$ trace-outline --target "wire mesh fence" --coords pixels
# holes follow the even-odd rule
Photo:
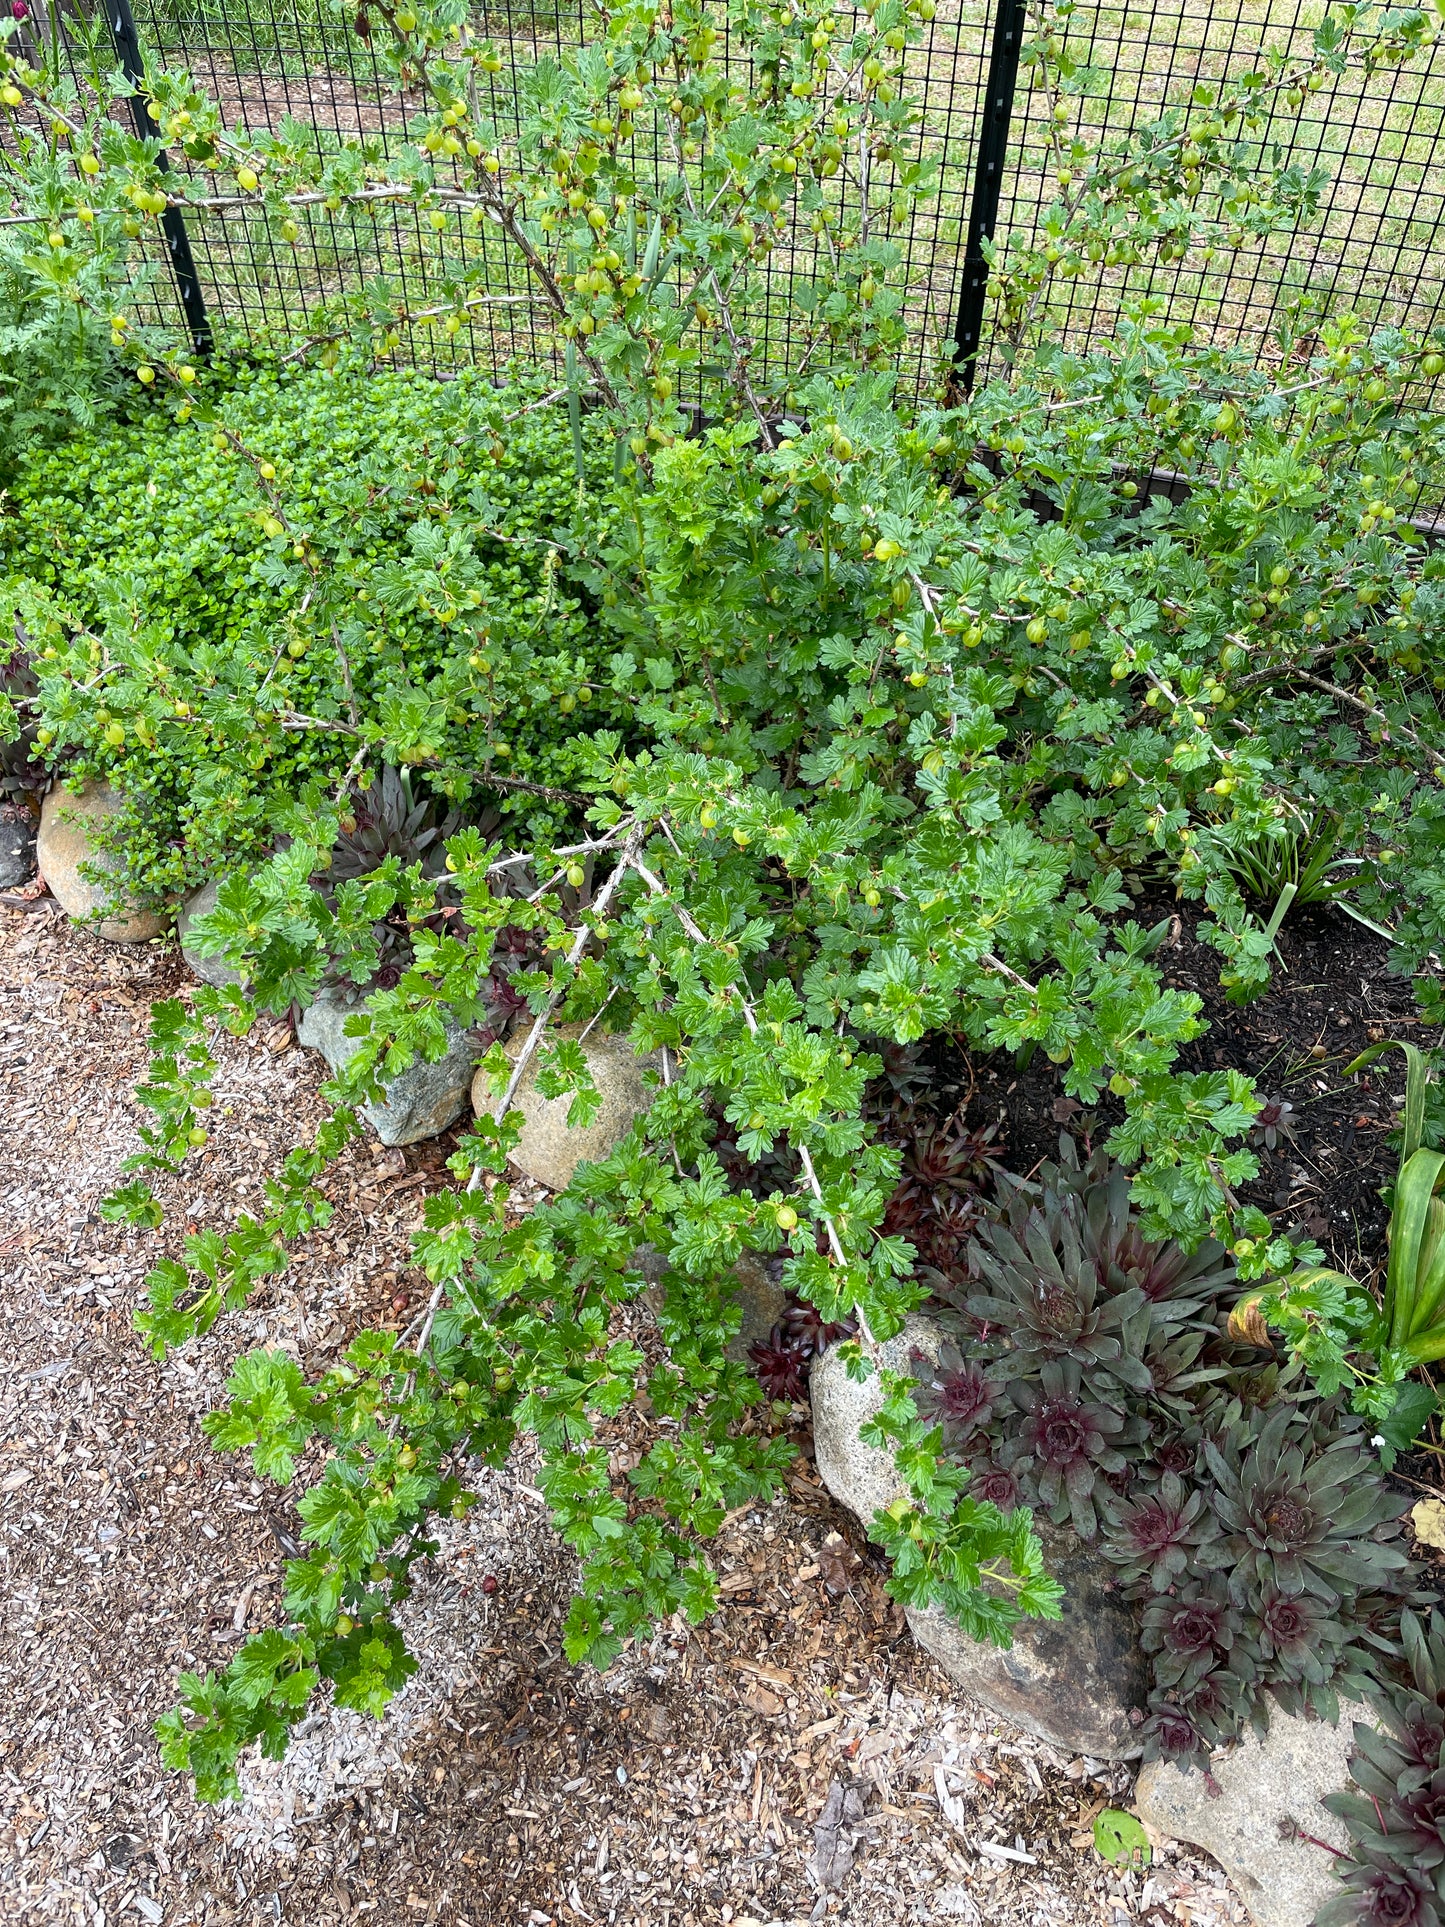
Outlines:
[[[1307,341],[1311,325],[1328,312],[1351,308],[1366,322],[1432,327],[1439,319],[1445,279],[1441,226],[1445,203],[1445,50],[1438,44],[1405,66],[1369,72],[1354,60],[1343,75],[1300,90],[1297,105],[1284,89],[1266,97],[1266,123],[1252,133],[1262,163],[1324,170],[1326,179],[1317,214],[1294,230],[1177,262],[1108,269],[1095,264],[1056,292],[1056,323],[1065,339],[1082,344],[1112,335],[1123,305],[1149,296],[1207,340],[1241,344],[1260,356],[1277,350],[1282,323]],[[1080,4],[1054,31],[1087,70],[1074,118],[1089,142],[1134,134],[1167,105],[1186,104],[1198,85],[1216,85],[1257,64],[1261,50],[1274,49],[1304,65],[1326,8],[1312,0],[1151,0],[1147,6]],[[1032,240],[1057,189],[1049,136],[1049,101],[1041,88],[1024,86],[1015,95],[997,241]],[[983,365],[997,367],[1000,344],[984,340]]]
[[[1349,305],[1369,320],[1435,325],[1445,288],[1440,232],[1445,199],[1445,41],[1402,68],[1353,65],[1293,105],[1279,92],[1255,138],[1262,161],[1327,172],[1318,214],[1290,231],[1168,264],[1090,265],[1054,289],[1054,330],[1078,347],[1109,337],[1125,304],[1149,296],[1207,340],[1238,343],[1260,357],[1278,353],[1283,323],[1298,337],[1327,311]],[[220,340],[292,339],[318,327],[337,295],[365,291],[399,311],[394,355],[423,361],[545,359],[554,352],[551,323],[516,257],[495,229],[455,226],[438,242],[418,209],[395,203],[304,210],[289,242],[260,207],[188,216],[189,242],[206,311]],[[903,384],[916,392],[933,385],[955,349],[961,293],[985,279],[977,252],[964,273],[970,216],[1004,248],[1034,239],[1057,188],[1049,131],[1050,96],[1026,63],[999,94],[1001,36],[1027,39],[1043,15],[1024,0],[943,0],[908,62],[925,112],[925,143],[941,163],[941,190],[901,237],[910,288]],[[148,63],[188,69],[219,102],[227,120],[261,133],[303,127],[323,152],[359,135],[394,156],[419,103],[385,84],[364,5],[342,11],[323,0],[132,0],[138,42]],[[1149,0],[1145,6],[1074,0],[1048,12],[1052,33],[1084,67],[1081,96],[1070,107],[1083,138],[1111,142],[1136,133],[1166,106],[1187,102],[1196,86],[1230,79],[1270,47],[1304,55],[1325,8],[1316,0]],[[491,81],[491,111],[501,132],[517,127],[522,77],[540,57],[562,58],[589,38],[594,14],[585,0],[522,4],[476,19],[505,57]],[[811,271],[806,233],[769,262],[760,304],[747,321],[765,360],[786,357],[796,281]],[[91,11],[98,0],[59,0],[45,27],[63,35],[78,73],[116,21]],[[479,276],[485,295],[460,335],[445,339],[407,315],[445,306],[461,276]],[[980,300],[976,320],[980,368],[1000,367],[1007,347]],[[667,164],[658,133],[639,122],[634,159],[642,174]],[[845,169],[835,191],[851,192]]]
[[[439,244],[416,209],[344,207],[336,214],[320,209],[299,217],[300,239],[286,244],[259,209],[192,220],[191,244],[219,332],[252,340],[289,334],[330,295],[389,285],[408,314],[444,303],[453,282],[480,272],[486,294],[478,315],[450,342],[399,318],[397,354],[433,361],[472,356],[500,365],[514,354],[533,360],[553,355],[551,324],[514,252],[489,228],[450,230]],[[278,133],[287,120],[309,126],[321,151],[348,136],[370,135],[383,156],[396,154],[418,103],[384,86],[364,8],[345,14],[302,0],[133,0],[140,41],[158,64],[185,66],[218,101],[227,119],[256,132]],[[910,288],[908,382],[916,389],[929,379],[952,326],[985,32],[985,7],[948,0],[910,58],[928,105],[926,141],[943,162],[942,189],[925,223],[915,223],[901,238]],[[509,8],[504,18],[480,15],[476,24],[504,54],[485,103],[502,135],[517,128],[522,78],[541,57],[561,58],[584,43],[594,26],[593,10],[581,0],[552,9]],[[793,286],[814,267],[821,241],[775,254],[749,324],[764,361],[782,361],[794,321]],[[658,129],[639,122],[633,145],[634,166],[653,176],[670,163]],[[846,174],[836,187],[839,201],[849,192]]]

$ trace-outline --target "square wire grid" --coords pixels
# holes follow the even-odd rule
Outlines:
[[[1282,330],[1307,354],[1314,326],[1327,315],[1353,309],[1369,326],[1392,323],[1429,330],[1438,324],[1445,287],[1439,234],[1445,199],[1445,48],[1440,42],[1406,66],[1367,73],[1359,61],[1291,107],[1284,92],[1274,95],[1266,125],[1248,136],[1261,160],[1327,172],[1318,214],[1294,229],[1176,263],[1144,262],[1131,268],[1088,265],[1076,279],[1054,285],[1050,320],[1053,333],[1079,347],[1111,336],[1123,306],[1146,296],[1160,300],[1169,319],[1190,324],[1200,340],[1242,346],[1255,358],[1273,360],[1282,353]],[[1206,0],[1152,0],[1146,5],[1079,6],[1054,30],[1088,70],[1073,121],[1089,140],[1113,141],[1138,131],[1166,107],[1187,105],[1197,83],[1219,83],[1255,65],[1261,50],[1278,49],[1303,62],[1326,10],[1317,0],[1237,0],[1225,8]],[[1015,102],[997,240],[1002,247],[1039,236],[1042,215],[1059,192],[1047,138],[1049,102],[1023,73]],[[1005,358],[996,332],[986,338],[982,367],[996,372]]]
[[[1092,267],[1054,289],[1051,329],[1076,347],[1108,338],[1123,305],[1148,294],[1210,341],[1237,343],[1257,358],[1277,355],[1282,320],[1308,343],[1310,323],[1335,308],[1354,307],[1369,320],[1435,325],[1445,290],[1438,237],[1445,192],[1445,55],[1436,49],[1402,69],[1351,70],[1291,108],[1277,99],[1259,149],[1330,173],[1319,216],[1294,231],[1166,266]],[[200,279],[221,339],[294,340],[320,304],[340,293],[390,283],[408,311],[445,301],[453,277],[480,266],[492,306],[482,307],[455,338],[405,324],[393,358],[428,365],[554,361],[551,323],[507,244],[496,233],[453,222],[438,242],[412,207],[391,205],[299,215],[300,239],[288,245],[262,209],[187,218]],[[227,120],[274,133],[287,121],[311,127],[321,149],[362,132],[394,154],[419,103],[391,95],[382,82],[364,4],[345,16],[314,0],[133,0],[141,43],[156,65],[187,68],[220,102]],[[1195,84],[1239,73],[1267,45],[1302,53],[1325,8],[1316,0],[1149,0],[1148,5],[1079,4],[1054,26],[1088,70],[1076,122],[1088,137],[1119,140],[1189,95]],[[910,287],[900,381],[905,394],[933,390],[951,346],[992,26],[991,0],[944,0],[909,62],[926,109],[926,146],[941,162],[941,191],[899,235]],[[561,58],[584,42],[600,17],[585,0],[559,0],[558,7],[477,14],[475,26],[503,51],[503,69],[490,79],[491,109],[500,128],[516,127],[521,74],[543,53]],[[1056,190],[1046,136],[1048,103],[1023,72],[1014,104],[997,234],[1001,246],[1033,236]],[[769,259],[747,327],[767,367],[783,368],[796,322],[795,284],[815,272],[819,245],[803,230]],[[639,172],[669,165],[657,128],[640,124],[633,146]],[[999,371],[1007,358],[992,314],[986,319],[979,374]],[[94,0],[63,0],[80,39]],[[840,209],[855,191],[846,170],[834,184]]]

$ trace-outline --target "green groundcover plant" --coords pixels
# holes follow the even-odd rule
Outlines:
[[[484,780],[521,827],[556,815],[535,780],[542,761],[553,783],[570,781],[577,759],[565,747],[573,711],[622,724],[569,558],[577,551],[578,471],[570,427],[535,382],[502,387],[469,371],[445,384],[405,369],[369,374],[359,365],[348,370],[240,367],[226,372],[225,430],[184,432],[155,407],[16,466],[1,523],[13,674],[22,663],[46,692],[39,744],[78,780],[99,775],[119,786],[129,805],[111,832],[131,893],[162,900],[231,861],[269,848],[274,800],[315,778],[335,788],[364,740],[403,765],[446,762],[440,789],[460,800]],[[589,421],[580,431],[582,483],[593,514],[613,459]],[[305,546],[290,538],[276,509],[305,503]],[[327,583],[345,579],[348,599],[317,593],[322,556]]]
[[[276,838],[266,862],[228,870],[201,935],[246,982],[156,1007],[143,1152],[109,1212],[157,1224],[149,1181],[205,1142],[214,1031],[303,1003],[338,972],[368,992],[331,1121],[276,1174],[262,1212],[190,1237],[154,1273],[142,1326],[159,1351],[194,1340],[247,1298],[327,1210],[319,1182],[369,1094],[460,1026],[493,1028],[503,980],[522,1050],[484,1052],[499,1104],[464,1138],[416,1243],[433,1295],[406,1332],[367,1332],[319,1379],[279,1352],[246,1355],[207,1429],[269,1479],[308,1478],[282,1624],[250,1639],[224,1674],[186,1679],[162,1742],[208,1797],[232,1792],[245,1745],[277,1752],[323,1679],[340,1703],[379,1710],[412,1669],[393,1616],[439,1517],[467,1510],[467,1467],[534,1433],[554,1519],[581,1562],[566,1651],[602,1664],[659,1617],[705,1614],[716,1597],[703,1546],[730,1508],[775,1491],[786,1458],[753,1375],[728,1358],[733,1264],[760,1251],[866,1374],[928,1286],[895,1205],[901,1163],[868,1098],[893,1053],[938,1034],[972,1051],[1045,1052],[1069,1096],[1103,1112],[1142,1240],[1224,1246],[1246,1282],[1319,1259],[1239,1201],[1259,1099],[1243,1075],[1177,1071],[1200,1001],[1161,980],[1162,925],[1134,913],[1154,884],[1200,902],[1232,996],[1268,982],[1275,907],[1241,891],[1271,838],[1295,838],[1306,798],[1407,969],[1439,946],[1445,892],[1435,654],[1443,574],[1405,517],[1439,467],[1437,418],[1414,405],[1445,363],[1435,343],[1337,316],[1273,373],[1192,340],[1147,304],[1087,355],[1029,339],[1065,251],[998,264],[999,300],[1031,283],[1016,369],[963,406],[898,407],[889,366],[903,327],[898,235],[934,179],[904,56],[932,4],[887,0],[846,28],[825,12],[616,9],[588,47],[527,77],[517,135],[486,122],[482,83],[500,57],[446,1],[387,14],[383,62],[420,102],[403,159],[233,131],[188,75],[150,76],[151,115],[197,171],[162,180],[153,154],[53,76],[13,65],[0,100],[39,125],[14,187],[46,238],[37,297],[111,315],[112,346],[181,447],[209,451],[214,483],[166,482],[178,504],[220,491],[261,545],[225,534],[192,587],[156,564],[127,604],[45,546],[76,496],[55,477],[22,483],[9,606],[36,689],[9,699],[42,751],[158,793],[141,879],[164,891]],[[316,375],[230,387],[141,326],[127,297],[132,247],[169,201],[259,210],[282,237],[331,203],[412,202],[438,237],[473,219],[506,242],[552,320],[559,378],[510,481],[505,416],[534,397],[401,382],[394,428],[373,437],[345,397],[400,320],[395,293],[372,291],[315,318]],[[1258,95],[1424,44],[1423,14],[1331,13],[1303,64],[1261,63],[1079,163],[1109,222],[1159,259],[1309,218],[1309,186],[1258,144]],[[979,1638],[1058,1607],[1026,1506],[977,1482],[894,1373],[885,1418],[906,1493],[872,1522],[901,1601],[942,1606]],[[519,1224],[501,1185],[525,1063],[586,1122],[598,1102],[581,1046],[555,1039],[559,1019],[623,1029],[664,1064],[651,1107],[616,1151]],[[441,868],[393,854],[328,884],[362,781],[389,766],[465,812]],[[799,277],[796,353],[778,369],[749,335],[768,254],[812,236],[817,272]],[[1085,1470],[1037,1478],[1035,1503],[1087,1513],[1128,1416],[1083,1426]],[[624,1481],[608,1472],[607,1423],[641,1394],[657,1420],[652,1445]],[[346,465],[268,438],[312,407],[358,445]],[[650,1360],[618,1332],[645,1275],[659,1280],[662,1353]],[[179,796],[187,769],[235,800],[235,832],[190,825]],[[1067,1358],[1041,1366],[1038,1401],[1083,1401]],[[443,328],[486,291],[457,271],[434,317]],[[394,500],[398,448],[438,494]],[[1188,478],[1183,501],[1148,498],[1155,463]],[[1220,1493],[1246,1478],[1225,1440],[1210,1473]],[[745,87],[723,57],[746,48],[756,77]],[[1047,68],[1062,105],[1087,83]],[[250,580],[275,614],[249,625]],[[520,579],[487,576],[518,545]]]

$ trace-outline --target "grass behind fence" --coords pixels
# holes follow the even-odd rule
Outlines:
[[[1123,304],[1149,294],[1205,337],[1276,355],[1282,322],[1307,339],[1312,321],[1331,308],[1353,307],[1370,319],[1434,325],[1443,302],[1441,220],[1445,210],[1445,55],[1435,50],[1408,66],[1367,77],[1357,66],[1291,110],[1280,98],[1258,145],[1330,173],[1320,218],[1299,231],[1178,263],[1086,271],[1056,288],[1052,324],[1078,345],[1108,337]],[[440,245],[409,208],[310,214],[293,248],[257,212],[192,220],[194,248],[208,300],[225,332],[252,338],[293,335],[304,315],[331,296],[386,279],[401,289],[410,309],[445,300],[451,278],[480,265],[491,301],[453,342],[428,329],[407,329],[395,355],[430,361],[550,356],[551,323],[497,235],[449,228]],[[353,11],[316,0],[135,0],[142,41],[164,65],[188,65],[234,121],[275,130],[285,117],[315,125],[323,145],[365,128],[392,148],[402,140],[410,107],[385,93],[368,42],[355,32]],[[1305,53],[1324,9],[1318,0],[1152,0],[1150,5],[1082,4],[1055,28],[1089,68],[1075,121],[1087,138],[1119,141],[1205,81],[1216,83],[1253,64],[1264,45]],[[989,0],[945,0],[910,64],[927,109],[927,142],[942,161],[942,192],[902,239],[913,285],[903,379],[909,389],[930,386],[952,332],[991,29]],[[1023,71],[1015,104],[998,239],[1028,240],[1057,190],[1046,135],[1049,102]],[[518,75],[540,55],[580,44],[592,15],[584,0],[478,15],[509,59],[492,83],[492,110],[501,128],[516,124]],[[770,359],[780,365],[798,318],[791,299],[796,278],[814,272],[815,253],[804,233],[770,260],[757,310],[745,319]],[[656,132],[640,126],[636,147],[639,168],[660,165]],[[992,324],[985,330],[984,370],[1004,359]],[[840,202],[849,191],[846,173],[834,184]]]
[[[1113,332],[1121,305],[1147,295],[1160,299],[1169,315],[1192,322],[1204,339],[1241,343],[1257,354],[1273,354],[1282,322],[1308,340],[1311,322],[1350,307],[1368,320],[1430,328],[1440,319],[1445,216],[1445,55],[1438,47],[1409,65],[1368,76],[1358,64],[1292,109],[1281,95],[1256,141],[1261,155],[1275,148],[1307,169],[1322,165],[1330,175],[1319,216],[1297,231],[1223,250],[1206,266],[1197,259],[1119,269],[1092,268],[1057,291],[1054,321],[1071,340],[1099,340]],[[1224,9],[1188,0],[1156,0],[1148,7],[1091,6],[1074,13],[1064,36],[1071,51],[1091,66],[1077,121],[1093,137],[1113,142],[1172,105],[1186,103],[1196,82],[1217,83],[1253,64],[1260,48],[1277,47],[1304,58],[1325,8],[1314,0],[1239,0]],[[1057,190],[1047,138],[1048,104],[1020,82],[999,240],[1030,239]]]

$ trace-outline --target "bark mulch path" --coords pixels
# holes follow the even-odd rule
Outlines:
[[[96,1210],[136,1140],[133,1083],[144,1066],[148,1003],[187,984],[173,944],[118,950],[72,928],[45,902],[0,910],[0,1578],[0,1912],[8,1923],[281,1923],[325,1927],[367,1916],[469,1927],[585,1922],[665,1927],[842,1920],[864,1927],[955,1921],[1001,1927],[1243,1922],[1244,1912],[1216,1868],[1168,1856],[1145,1875],[1113,1873],[1091,1852],[1089,1826],[1101,1805],[1127,1803],[1129,1774],[1062,1757],[963,1703],[905,1633],[862,1536],[816,1482],[805,1448],[783,1499],[731,1521],[718,1547],[725,1605],[702,1630],[669,1626],[602,1676],[566,1664],[557,1635],[573,1576],[519,1451],[505,1472],[480,1476],[481,1504],[455,1528],[406,1611],[422,1670],[380,1723],[323,1709],[299,1732],[286,1763],[252,1763],[241,1804],[209,1810],[159,1764],[151,1731],[180,1670],[223,1666],[246,1632],[276,1620],[282,1562],[296,1540],[291,1498],[210,1449],[198,1427],[236,1353],[260,1342],[289,1346],[314,1369],[365,1323],[404,1322],[416,1286],[407,1241],[424,1192],[443,1181],[444,1144],[393,1154],[358,1145],[328,1179],[338,1213],[290,1269],[190,1355],[157,1366],[130,1327],[146,1271],[188,1225],[224,1224],[319,1117],[319,1060],[258,1038],[224,1047],[211,1144],[163,1193],[169,1222],[154,1235],[105,1225]]]

